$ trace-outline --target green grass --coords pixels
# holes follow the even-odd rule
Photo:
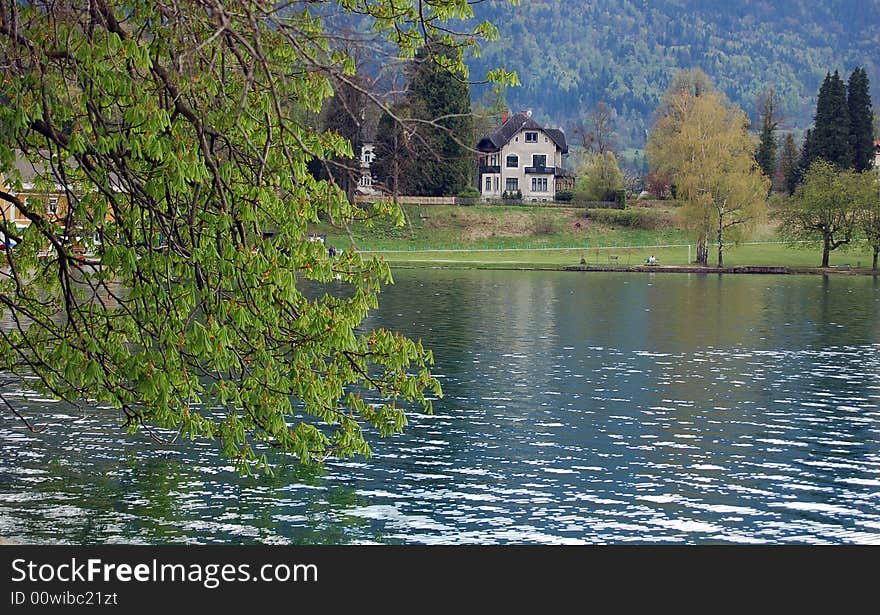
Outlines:
[[[634,247],[630,248],[603,248],[534,250],[491,250],[383,251],[378,253],[391,265],[468,267],[472,266],[489,267],[560,267],[580,265],[583,257],[587,265],[610,266],[632,266],[644,264],[649,256],[654,255],[661,265],[688,265],[688,247]],[[814,248],[794,248],[781,244],[745,244],[727,249],[724,256],[725,266],[785,266],[791,268],[817,268],[821,261],[821,253],[818,246]],[[844,252],[836,251],[831,254],[831,266],[850,265],[854,267],[870,267],[872,255],[866,250],[850,250]],[[717,264],[716,254],[711,252],[709,262],[710,266]],[[691,259],[696,254],[691,246]]]
[[[309,231],[326,234],[329,244],[345,249],[353,243],[360,250],[396,250],[508,248],[529,249],[551,247],[585,247],[627,245],[656,245],[660,243],[683,243],[687,235],[676,225],[674,215],[668,211],[645,209],[641,211],[596,210],[556,207],[481,206],[468,207],[454,206],[404,206],[410,224],[397,228],[385,221],[376,223],[371,229],[359,223],[350,227],[351,238],[345,230],[326,224],[313,226]]]
[[[622,210],[591,210],[557,207],[531,207],[490,205],[470,206],[405,206],[409,225],[397,228],[384,221],[368,228],[363,225],[351,225],[351,234],[327,224],[313,226],[310,231],[326,234],[328,243],[338,248],[379,254],[393,266],[500,267],[539,267],[556,268],[581,264],[581,258],[589,265],[632,266],[643,264],[653,254],[662,265],[689,265],[688,243],[692,244],[689,258],[696,257],[693,240],[678,223],[674,203],[655,202]],[[821,246],[817,243],[794,246],[773,242],[773,225],[765,225],[758,234],[758,242],[727,246],[724,255],[725,266],[783,266],[791,268],[816,268],[821,263]],[[863,242],[831,253],[831,265],[868,268],[871,264],[871,254]],[[709,265],[717,264],[716,249],[710,245]]]

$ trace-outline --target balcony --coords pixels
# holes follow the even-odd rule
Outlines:
[[[485,165],[479,165],[479,172],[481,175],[484,174],[500,173],[500,166],[498,165],[493,166]]]
[[[555,175],[556,171],[556,167],[550,166],[542,166],[538,167],[532,166],[528,166],[524,170],[526,174],[538,174]]]

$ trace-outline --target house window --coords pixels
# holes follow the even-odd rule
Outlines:
[[[485,192],[490,192],[491,190],[491,183],[492,179],[490,176],[486,176],[485,181]]]
[[[548,181],[546,177],[539,178],[533,177],[531,181],[531,192],[548,192]]]
[[[490,156],[489,161],[489,166],[498,166],[499,164],[499,156],[498,154],[494,154]]]
[[[518,178],[507,178],[505,186],[506,191],[510,192],[514,192],[519,189],[518,182]]]
[[[48,203],[48,212],[51,216],[57,214],[58,208],[58,198],[49,198]]]
[[[506,156],[506,168],[518,168],[518,155],[513,154]]]
[[[536,132],[526,132],[525,135],[525,142],[528,143],[537,143],[538,141],[538,133]]]
[[[492,191],[497,192],[498,192],[500,188],[500,178],[496,176],[493,180],[494,190]]]
[[[535,154],[532,158],[532,166],[535,167],[542,168],[546,167],[546,162],[547,156],[542,154]]]
[[[364,187],[370,187],[372,184],[372,180],[370,175],[362,175],[360,179],[359,184]]]

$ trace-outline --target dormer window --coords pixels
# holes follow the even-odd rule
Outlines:
[[[514,154],[506,156],[506,168],[517,168],[519,165],[518,156]]]
[[[525,142],[528,143],[537,143],[538,141],[538,133],[536,132],[525,132]]]

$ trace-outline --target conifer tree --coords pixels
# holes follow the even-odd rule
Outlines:
[[[759,146],[755,156],[757,162],[766,177],[772,178],[776,169],[778,145],[775,134],[778,125],[776,96],[773,89],[769,89],[763,97],[760,106],[761,129]]]
[[[780,177],[779,185],[790,195],[794,194],[799,179],[798,168],[798,164],[799,152],[793,135],[789,132],[785,137],[778,167],[778,173]]]
[[[821,158],[842,169],[851,168],[853,160],[853,151],[850,141],[850,120],[846,94],[846,86],[836,70],[833,74],[827,74],[819,92],[814,127],[811,135],[812,141],[806,149],[811,157],[806,163],[808,168],[816,158]]]
[[[418,53],[410,69],[410,92],[407,100],[414,117],[417,121],[414,125],[413,156],[407,165],[406,172],[412,183],[413,194],[428,196],[441,196],[454,195],[467,188],[470,169],[472,161],[467,145],[473,134],[473,120],[471,113],[469,85],[462,77],[451,72],[448,67],[451,50],[441,45],[428,45]]]
[[[850,119],[850,143],[853,155],[853,168],[860,172],[871,167],[874,155],[873,146],[873,114],[867,74],[864,68],[857,67],[850,76],[848,84],[847,100]]]
[[[804,141],[800,151],[800,155],[798,159],[797,165],[794,171],[794,187],[796,188],[803,180],[810,165],[816,158],[813,152],[813,129],[807,129],[804,136]]]

